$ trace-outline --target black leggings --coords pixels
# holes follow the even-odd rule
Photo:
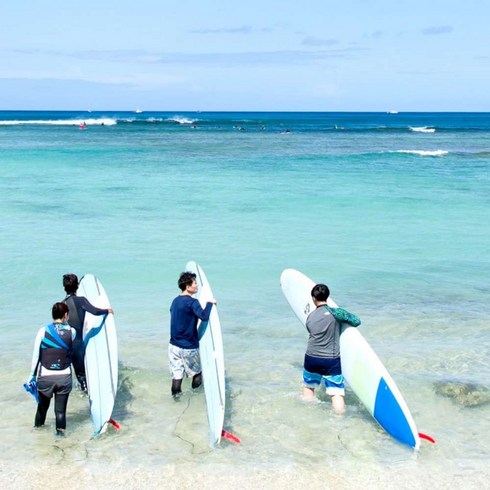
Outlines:
[[[54,394],[55,406],[56,430],[66,430],[66,411],[69,395],[69,394]],[[47,412],[49,408],[51,399],[47,397],[40,392],[38,392],[39,398],[39,402],[35,418],[35,427],[39,427],[45,424]]]
[[[72,361],[76,376],[80,383],[86,379],[85,364],[84,366],[85,350],[86,350],[85,345],[81,339],[73,341],[72,348]]]

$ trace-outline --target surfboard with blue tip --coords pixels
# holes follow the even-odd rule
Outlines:
[[[420,438],[411,414],[404,399],[392,378],[376,354],[357,328],[346,324],[342,324],[340,338],[340,348],[342,372],[347,383],[369,412],[384,430],[398,441],[416,449],[420,447]],[[282,272],[280,281],[282,290],[288,302],[296,315],[304,325],[310,312],[316,308],[311,299],[311,291],[315,283],[309,278],[297,270],[287,269]],[[327,304],[333,308],[338,307],[330,297]]]

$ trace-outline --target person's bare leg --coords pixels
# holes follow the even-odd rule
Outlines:
[[[344,396],[340,395],[332,395],[331,397],[333,410],[336,414],[341,415],[345,412],[345,405]]]
[[[303,399],[308,400],[312,400],[315,396],[315,392],[314,388],[312,388],[304,386],[302,395]]]

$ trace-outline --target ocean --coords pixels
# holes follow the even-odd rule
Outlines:
[[[3,488],[56,488],[66,478],[73,488],[399,488],[489,488],[490,428],[490,113],[356,113],[0,112],[0,262],[1,394],[0,483]],[[45,429],[32,431],[35,403],[22,387],[29,374],[34,338],[39,328],[49,322],[52,303],[63,299],[62,275],[93,273],[100,278],[112,302],[118,334],[120,377],[114,417],[123,427],[93,439],[87,398],[74,388],[68,404],[66,438],[56,439],[51,408]],[[361,317],[361,331],[394,378],[411,411],[419,431],[436,438],[436,445],[423,441],[418,452],[397,443],[380,428],[349,389],[346,394],[347,413],[336,417],[324,393],[312,404],[300,400],[303,358],[308,336],[282,296],[278,279],[285,268],[296,268],[318,282],[328,283],[334,301]],[[177,279],[189,260],[199,261],[211,283],[221,319],[225,357],[227,405],[224,427],[242,440],[238,446],[225,440],[218,449],[209,449],[204,392],[184,384],[184,395],[178,403],[171,398],[167,355],[170,301],[178,294]]]

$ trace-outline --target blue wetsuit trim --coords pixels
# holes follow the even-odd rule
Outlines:
[[[105,314],[101,323],[98,327],[95,327],[91,329],[86,337],[85,336],[84,343],[85,348],[88,344],[89,340],[97,335],[102,329],[105,323],[108,314]]]

